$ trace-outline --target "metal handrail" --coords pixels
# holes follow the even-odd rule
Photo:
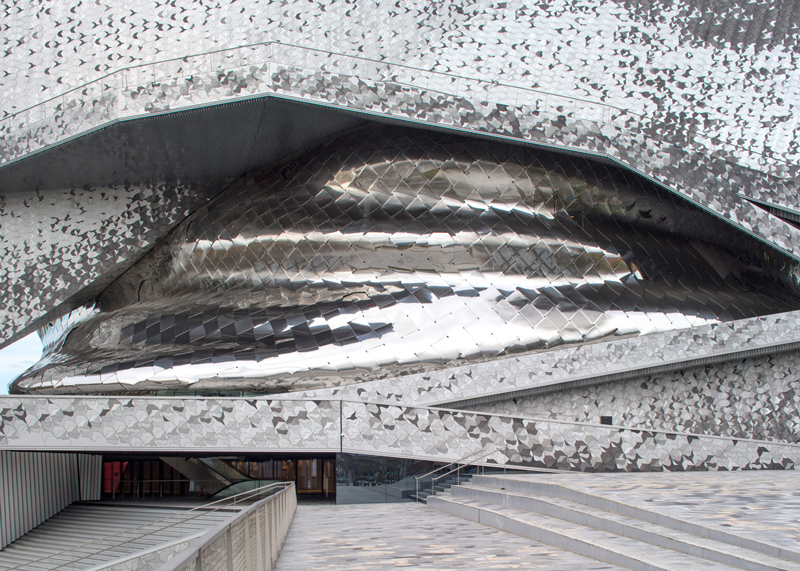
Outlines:
[[[418,476],[414,476],[415,480],[416,490],[416,497],[418,502],[419,492],[420,480],[432,475],[453,465],[457,463],[462,463],[474,456],[482,451],[478,451],[449,464],[441,466],[424,474]]]
[[[217,53],[234,52],[255,47],[277,45],[312,52],[334,55],[340,58],[348,58],[398,68],[403,68],[458,80],[472,81],[484,85],[501,87],[526,92],[540,94],[546,98],[554,97],[572,102],[583,103],[612,109],[643,119],[647,118],[646,114],[617,106],[608,103],[521,86],[483,79],[464,76],[397,63],[327,50],[302,46],[276,41],[267,41],[216,50],[211,50],[183,56],[121,68],[98,78],[67,90],[62,93],[20,110],[0,117],[0,124],[37,108],[43,107],[73,92],[83,90],[94,84],[101,84],[109,78],[142,68],[151,68],[171,62],[188,60]],[[741,145],[733,141],[725,140],[725,145],[786,165],[797,166],[788,160],[776,157]],[[703,133],[702,127],[688,123],[685,126],[685,132],[691,134]],[[665,122],[650,118],[652,122],[658,125],[668,125]],[[274,61],[270,54],[269,61]],[[440,93],[448,93],[432,89]]]
[[[420,478],[430,475],[436,472],[450,467],[455,465],[456,467],[445,473],[431,479],[431,495],[435,495],[435,485],[437,481],[461,469],[462,467],[471,465],[475,462],[479,461],[496,452],[501,451],[496,448],[488,452],[483,451],[484,454],[476,458],[472,457],[481,452],[477,452],[464,457],[459,460],[428,473]],[[417,501],[419,501],[419,480],[417,480]],[[509,446],[506,445],[503,450],[504,450]],[[466,460],[474,460],[469,462]]]
[[[441,466],[422,475],[414,476],[416,480],[417,479],[422,479],[448,467],[454,464],[459,462],[463,462],[479,453],[483,451],[479,451],[468,455],[459,460],[443,466]]]
[[[507,444],[502,447],[496,447],[487,452],[483,451],[483,455],[473,458],[479,452],[468,455],[459,460],[436,469],[422,476],[416,477],[417,481],[416,493],[415,497],[417,502],[420,502],[419,493],[419,480],[436,472],[456,466],[450,470],[431,479],[431,491],[430,495],[435,495],[435,486],[438,481],[455,472],[460,476],[460,471],[462,468],[470,466],[487,466],[477,463],[481,460],[496,453],[507,451],[511,444]],[[535,472],[558,473],[568,473],[571,471],[555,469],[534,467],[506,463],[501,464],[497,464],[497,467],[503,467],[504,471],[508,469]],[[457,485],[460,484],[460,477],[457,479]]]
[[[227,508],[235,508],[238,496],[252,495],[259,495],[274,487],[281,487],[285,488],[293,484],[290,482],[277,482],[257,489],[244,492],[225,498],[173,514],[124,531],[121,535],[126,535],[136,530],[149,527],[155,524],[183,516],[199,510],[204,510],[190,517],[186,517],[174,523],[162,526],[147,533],[135,536],[129,539],[113,543],[105,548],[77,558],[56,567],[53,569],[60,569],[70,566],[74,567],[75,563],[96,555],[162,531],[171,526],[185,523],[203,515]],[[26,566],[57,557],[63,557],[66,553],[60,552],[26,562]],[[89,541],[70,549],[67,554],[93,544],[97,545],[98,541]],[[214,505],[223,503],[212,509],[208,509]]]
[[[466,461],[472,459],[472,457],[486,451],[480,451],[469,454],[461,459],[446,465],[440,467],[420,476],[415,476],[416,484],[416,498],[419,502],[419,492],[420,480],[421,480],[435,473],[455,465],[469,465],[472,463]],[[441,478],[440,477],[448,475],[455,470],[451,470],[439,477],[432,478],[432,482]],[[491,451],[477,458],[476,460],[480,460],[492,453]],[[432,485],[432,494],[433,492],[433,483]]]
[[[289,489],[295,488],[293,481],[280,492],[251,505],[237,514],[229,520],[204,534],[188,548],[183,550],[165,563],[158,567],[156,571],[177,571],[182,570],[193,563],[196,570],[203,569],[202,557],[205,550],[224,533],[227,533],[227,551],[228,558],[227,569],[233,570],[233,544],[231,531],[234,526],[265,504],[279,501],[276,511],[268,529],[264,530],[269,537],[266,541],[270,544],[268,548],[271,552],[265,556],[270,560],[251,563],[257,568],[271,569],[279,554],[281,545],[287,534],[291,517],[287,522],[285,510],[289,510],[293,516],[296,506],[296,496],[290,496],[291,500],[287,501],[285,495]]]

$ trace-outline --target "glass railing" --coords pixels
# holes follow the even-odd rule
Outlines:
[[[416,488],[416,477],[444,464],[437,462],[345,453],[337,456],[336,504],[392,503],[413,501]]]
[[[286,483],[278,480],[246,480],[231,484],[231,485],[213,494],[208,500],[218,500],[228,498],[237,497],[247,492],[251,492],[260,489],[265,489],[274,484]],[[278,491],[279,487],[274,489]]]

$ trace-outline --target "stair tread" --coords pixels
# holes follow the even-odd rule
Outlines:
[[[531,493],[499,490],[495,488],[482,486],[478,484],[468,484],[465,488],[530,498],[553,505],[610,520],[626,526],[635,527],[647,532],[669,538],[708,550],[729,554],[742,559],[790,571],[800,571],[800,564],[793,561],[770,556],[753,550],[678,530],[614,512],[576,502],[568,499]]]
[[[108,506],[89,504],[73,504],[19,538],[0,551],[0,571],[23,569],[34,571],[47,571],[71,563],[76,557],[80,559],[80,568],[89,568],[201,533],[227,520],[234,514],[230,511],[210,512],[198,510],[187,515],[193,518],[187,520],[186,510],[132,506]]]
[[[598,546],[661,568],[678,571],[693,569],[700,571],[730,571],[737,568],[718,563],[650,544],[634,539],[617,535],[606,531],[532,512],[457,496],[452,496],[444,500],[496,513],[533,526],[553,531],[579,541]]]
[[[515,485],[536,486],[543,484],[558,487],[573,493],[584,494],[600,501],[616,504],[627,509],[645,512],[660,519],[666,519],[705,529],[710,532],[726,534],[737,540],[759,544],[771,551],[781,550],[785,553],[792,553],[791,561],[800,562],[800,552],[795,544],[788,544],[784,541],[773,541],[769,536],[753,534],[739,526],[720,525],[716,522],[705,519],[695,520],[685,514],[664,512],[655,505],[643,505],[639,502],[627,500],[624,495],[604,493],[603,489],[596,489],[591,486],[584,488],[579,485],[579,481],[571,481],[563,482],[552,480],[547,481],[541,480],[533,481],[529,475],[512,474],[499,477],[493,474],[486,477],[499,482],[506,481]],[[782,557],[781,561],[791,559]],[[754,550],[760,554],[762,550]],[[538,493],[535,489],[531,493]]]

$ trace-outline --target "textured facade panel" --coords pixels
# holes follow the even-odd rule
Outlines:
[[[440,127],[446,127],[603,156],[644,174],[724,219],[781,250],[799,258],[795,250],[800,231],[745,199],[749,197],[800,212],[797,199],[796,167],[782,162],[775,169],[771,162],[762,168],[759,160],[746,160],[750,153],[737,148],[727,152],[712,145],[706,137],[673,130],[672,123],[656,123],[609,106],[536,92],[519,94],[515,88],[495,89],[493,83],[477,83],[445,76],[420,81],[413,73],[398,83],[398,74],[360,60],[322,63],[320,52],[282,46],[263,45],[225,53],[167,62],[128,77],[116,77],[112,83],[127,85],[145,78],[148,83],[132,89],[129,85],[123,96],[111,95],[120,87],[103,84],[70,93],[79,99],[55,106],[54,114],[41,110],[47,118],[28,129],[24,121],[15,130],[11,118],[0,129],[4,134],[6,162],[118,119],[233,101],[246,97],[273,95]],[[309,58],[322,69],[305,69],[294,61]],[[440,92],[435,88],[455,84],[459,89]],[[219,70],[213,63],[220,60],[233,68]],[[264,57],[270,59],[275,58],[289,63],[263,63]],[[353,74],[330,72],[342,68]],[[419,85],[435,86],[428,91]]]
[[[81,303],[89,301],[178,222],[246,173],[307,149],[327,137],[365,123],[363,119],[324,108],[273,100],[251,100],[218,107],[148,118],[98,131],[80,140],[0,170],[0,252],[3,256],[1,295],[5,303],[0,312],[0,345],[22,334],[24,329],[50,321]]]
[[[793,469],[800,458],[800,446],[793,444],[599,425],[511,417],[478,412],[345,401],[297,401],[230,399],[151,399],[8,397],[0,399],[0,449],[65,448],[99,451],[182,451],[193,450],[237,452],[292,451],[328,451],[442,461],[468,460],[486,464],[510,464],[578,471],[617,471]]]
[[[342,446],[344,452],[453,461],[465,459],[471,463],[496,464],[511,464],[572,471],[605,472],[767,469],[794,469],[800,459],[800,446],[796,445],[633,429],[595,425],[519,418],[478,413],[388,405],[343,402],[343,418],[369,418],[370,429],[366,431],[356,424],[344,423]]]
[[[582,422],[599,422],[601,416],[611,416],[614,423],[642,429],[672,430],[693,433],[800,443],[800,356],[796,352],[777,355],[730,362],[598,385],[572,388],[537,396],[524,397],[483,405],[470,405],[470,408],[497,414],[506,414]]]
[[[605,3],[584,0],[534,6],[521,2],[431,6],[423,2],[409,3],[400,10],[391,1],[351,6],[332,2],[315,9],[300,1],[277,5],[254,2],[221,3],[212,9],[201,4],[155,7],[146,3],[46,7],[33,4],[5,8],[6,36],[9,40],[4,55],[0,108],[6,115],[127,66],[267,41],[312,47],[328,51],[375,58],[370,67],[378,71],[389,63],[404,64],[410,76],[417,67],[598,101],[658,117],[681,130],[699,130],[708,138],[787,156],[796,156],[797,102],[797,8],[794,2],[765,3],[715,2],[705,8],[695,2]],[[141,75],[159,82],[179,75],[190,76],[197,70],[187,64],[155,64]],[[209,67],[231,68],[224,52],[207,54]],[[310,65],[314,58],[299,59],[286,47],[288,63]],[[126,85],[141,85],[133,71]],[[98,96],[109,89],[100,85]]]
[[[649,367],[723,358],[726,352],[766,352],[798,342],[796,290],[800,252],[800,221],[797,3],[631,3],[578,0],[530,6],[525,3],[318,5],[245,1],[216,5],[18,5],[4,7],[4,47],[0,63],[0,167],[95,130],[123,121],[257,98],[282,98],[388,119],[597,156],[636,171],[674,193],[565,158],[553,165],[506,159],[532,151],[501,151],[497,143],[471,143],[452,156],[408,155],[407,141],[388,154],[386,145],[337,144],[304,163],[250,176],[195,216],[179,223],[219,189],[134,184],[33,193],[31,188],[15,188],[0,199],[4,283],[10,284],[0,341],[83,303],[89,304],[45,327],[47,354],[23,387],[57,392],[198,389],[285,390],[392,377],[314,394],[317,400],[207,399],[0,399],[0,449],[336,451],[443,460],[488,452],[493,462],[587,471],[793,468],[797,461],[794,353],[604,387],[517,402],[584,420],[613,404],[632,425],[622,428],[418,406],[534,389]],[[92,303],[94,297],[177,223],[180,228]],[[447,137],[416,134],[440,150]],[[127,150],[109,145],[125,173]],[[597,343],[553,350],[559,343]],[[748,441],[747,435],[790,442]],[[512,358],[509,353],[548,350]]]
[[[491,396],[555,387],[608,375],[623,374],[652,367],[675,368],[686,362],[707,360],[720,361],[730,355],[754,353],[800,342],[800,312],[790,313],[701,326],[688,329],[571,347],[457,367],[372,381],[349,386],[297,393],[304,398],[336,398],[433,406]]]
[[[797,77],[793,35],[778,33],[777,21],[789,22],[796,11],[794,5],[722,5],[712,12],[751,15],[738,34],[712,20],[690,3],[649,7],[575,2],[547,7],[476,5],[470,13],[410,5],[402,14],[381,2],[367,12],[331,5],[322,17],[299,3],[277,8],[256,3],[217,6],[212,15],[196,6],[180,8],[182,24],[177,25],[168,8],[154,13],[148,5],[118,11],[119,7],[74,7],[69,10],[18,6],[8,14],[7,35],[19,34],[3,55],[6,113],[54,93],[60,97],[0,121],[2,161],[8,162],[113,121],[264,95],[274,95],[439,126],[444,126],[606,156],[635,169],[797,259],[800,231],[743,197],[798,212],[796,123]],[[6,340],[105,273],[109,236],[87,233],[71,224],[68,231],[83,238],[80,248],[61,243],[48,259],[30,255],[31,239],[3,238],[14,261],[9,277],[17,290],[2,333]],[[339,50],[341,54],[277,43],[232,47],[243,31],[250,41],[279,40]],[[30,20],[49,23],[44,34],[29,37],[24,23]],[[168,219],[180,219],[187,210],[183,205],[164,206]],[[115,30],[116,43],[106,44],[108,35],[87,41],[101,30]],[[60,96],[61,90],[95,77],[98,81]],[[157,63],[147,62],[209,50],[224,50]],[[236,34],[220,38],[218,31],[238,21]],[[347,29],[346,40],[331,43],[331,32]],[[394,33],[374,35],[392,21]],[[124,260],[134,259],[141,250],[120,253]],[[26,299],[33,290],[41,290],[38,298]],[[576,41],[594,49],[576,49]],[[365,50],[377,60],[361,58]],[[146,66],[115,71],[132,64]]]
[[[101,311],[63,331],[68,340],[46,351],[43,361],[14,385],[16,391],[58,393],[109,393],[165,390],[246,390],[258,393],[350,383],[380,376],[613,337],[642,335],[800,308],[795,263],[674,196],[619,169],[553,153],[423,131],[372,127],[331,141],[281,167],[245,177],[182,223],[151,253],[98,296]]]
[[[97,280],[105,278],[106,285],[146,252],[155,241],[219,190],[198,185],[121,185],[115,187],[42,191],[31,194],[0,194],[0,227],[2,231],[0,242],[0,280],[4,285],[4,303],[0,309],[0,321],[3,325],[0,342],[36,324],[44,316],[61,305],[63,313],[75,308],[67,301]],[[79,302],[84,303],[100,291],[103,281],[95,283],[95,291]]]
[[[132,42],[117,55],[126,63],[148,61],[187,48],[223,50],[124,70],[4,120],[4,153],[10,160],[117,119],[272,94],[437,125],[443,125],[604,155],[637,170],[794,257],[800,235],[795,228],[744,199],[740,194],[798,211],[797,182],[796,105],[798,86],[792,35],[781,36],[781,41],[756,41],[728,46],[690,2],[662,8],[656,21],[651,10],[635,10],[613,3],[574,2],[550,7],[478,5],[471,14],[409,6],[401,17],[392,6],[379,3],[368,15],[332,5],[329,11],[311,12],[298,3],[274,13],[260,4],[239,6],[222,20],[240,21],[251,37],[286,41],[232,48],[230,42],[200,31],[233,6],[220,6],[214,15],[182,8],[185,25],[177,26],[162,12],[153,15],[145,6],[125,12],[125,17],[139,23],[120,27],[113,11],[75,10],[65,17],[72,23],[67,38],[85,25],[95,28],[99,19]],[[792,17],[796,9],[790,2],[758,7],[756,18],[743,27],[753,39],[780,18]],[[60,64],[46,69],[42,92],[76,74],[69,63],[51,75]],[[335,46],[349,55],[298,47],[294,44],[330,47],[332,29],[347,29],[347,41]],[[377,37],[365,25],[381,30],[394,20],[419,41],[410,43],[401,32]],[[17,11],[15,19],[42,18],[59,27],[58,16],[32,8]],[[439,25],[460,37],[430,44],[430,33]],[[139,45],[150,26],[148,16],[160,24],[157,41]],[[39,53],[26,53],[24,77],[39,67]],[[724,5],[713,13],[752,11],[752,5]],[[113,56],[105,56],[93,72],[114,71]],[[13,70],[22,54],[11,47],[5,56]],[[306,24],[299,29],[285,25],[292,12]],[[490,49],[472,35],[484,37],[487,29],[493,30]],[[375,61],[352,56],[365,51],[381,55]],[[279,27],[268,35],[257,21]],[[25,43],[44,41],[44,53],[53,47],[39,36]],[[93,59],[68,60],[82,68]],[[714,31],[712,36],[695,33],[706,28]],[[415,12],[425,23],[408,19]],[[129,49],[141,45],[135,57]]]
[[[276,401],[233,399],[118,399],[92,398],[79,400],[30,398],[4,400],[0,408],[0,448],[11,447],[17,449],[152,450],[176,451],[193,450],[247,450],[280,451],[285,450],[334,451],[339,449],[340,406],[338,401]]]

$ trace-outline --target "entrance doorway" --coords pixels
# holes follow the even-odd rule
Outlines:
[[[296,462],[297,466],[296,485],[299,494],[323,494],[327,496],[335,493],[335,459],[310,458],[312,459],[298,459]]]

